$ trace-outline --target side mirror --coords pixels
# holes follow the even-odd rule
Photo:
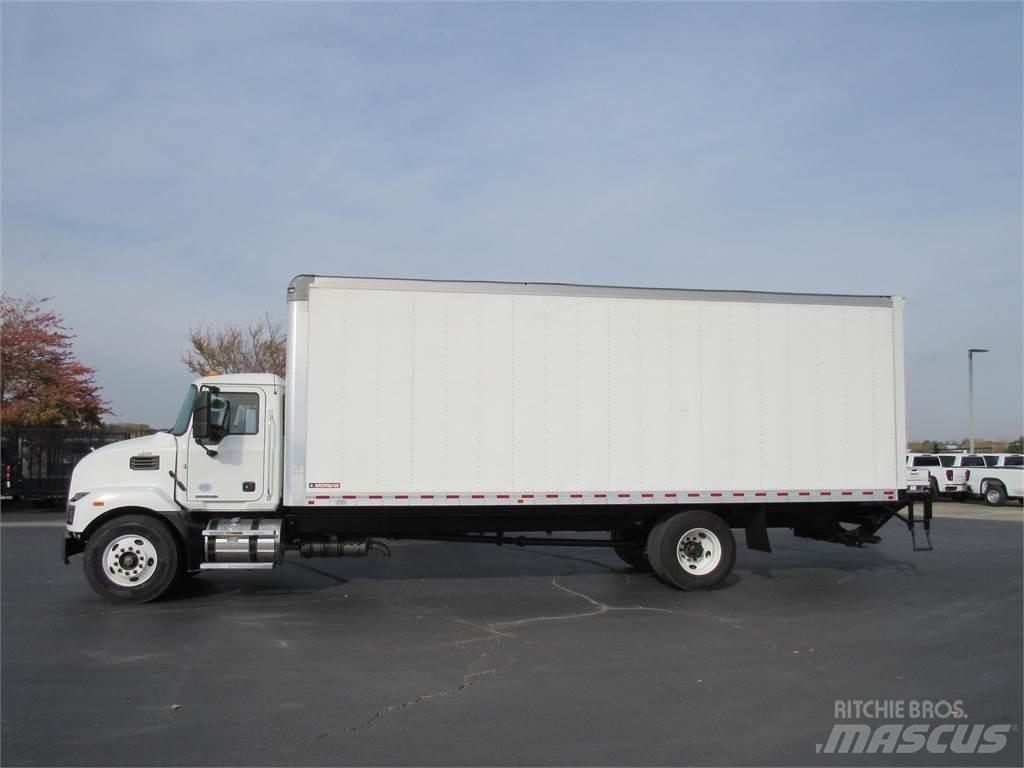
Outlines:
[[[193,438],[202,445],[217,444],[227,435],[230,411],[230,406],[229,402],[217,396],[210,390],[202,389],[197,396],[193,411]]]
[[[210,426],[209,421],[211,392],[205,389],[201,389],[198,394],[194,403],[193,410],[193,438],[198,442],[209,439],[210,435]]]
[[[212,442],[220,442],[228,433],[228,428],[230,416],[230,402],[217,397],[211,397],[208,414],[209,414],[208,422],[210,435],[209,438]]]

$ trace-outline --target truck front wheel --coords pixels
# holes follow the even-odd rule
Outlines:
[[[721,518],[706,511],[695,510],[677,513],[660,521],[652,530],[648,539],[647,554],[655,573],[669,585],[685,590],[708,589],[721,583],[732,570],[736,554],[736,545],[730,526]]]
[[[141,515],[129,515],[112,520],[100,526],[89,538],[84,551],[84,568],[89,583],[98,594],[113,602],[143,603],[156,599],[169,589],[182,569],[180,548],[174,535],[167,526],[157,519]]]

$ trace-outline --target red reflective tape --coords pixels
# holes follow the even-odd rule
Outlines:
[[[697,497],[700,495],[699,492],[690,492],[686,495],[689,497]]]
[[[777,492],[777,496],[784,497],[789,495],[789,493],[787,492]]]
[[[594,496],[596,498],[607,498],[607,494],[603,493],[595,493]]]
[[[810,496],[810,492],[803,491],[805,492],[799,492],[798,495],[801,496]]]
[[[546,494],[546,498],[558,498],[559,496],[559,494]]]
[[[719,492],[711,492],[710,495],[712,497],[721,497],[723,493]]]
[[[851,491],[843,491],[842,490],[841,495],[845,496],[849,496],[853,495],[853,492]]]
[[[653,493],[643,493],[640,495],[644,498],[649,498],[653,497]]]
[[[673,492],[669,492],[671,493],[664,493],[665,497],[674,498],[678,495],[677,494]]]
[[[873,495],[874,493],[874,491],[864,491],[863,490],[862,495]]]
[[[630,497],[631,494],[627,493],[619,493],[618,496],[620,498],[626,498]]]
[[[358,497],[355,495],[345,495],[341,498],[346,499],[354,500]]]
[[[823,496],[831,496],[832,494],[832,492],[828,491],[825,491],[821,492],[822,497]]]
[[[446,498],[451,499],[456,499],[460,498],[460,495],[456,494],[450,494],[446,495]]]
[[[331,497],[327,495],[316,495],[315,499],[321,500],[319,499],[328,499]]]
[[[382,499],[382,496],[380,495],[370,495],[369,498],[372,499]]]
[[[472,498],[477,499],[481,499],[485,498],[485,495],[481,494],[476,494],[472,495]]]
[[[570,498],[582,498],[583,496],[583,494],[570,494]]]
[[[432,495],[421,495],[420,498],[423,499],[432,499],[435,497]]]
[[[506,494],[499,494],[498,493],[497,498],[502,499],[508,499],[510,495]]]
[[[742,492],[734,492],[732,495],[735,497],[743,497],[745,494]]]
[[[755,496],[760,497],[762,497],[766,496],[766,492],[755,492]]]
[[[530,499],[534,498],[534,495],[532,494],[524,494],[520,497],[526,499]]]
[[[396,495],[395,498],[398,499],[407,499],[410,497],[407,495]]]

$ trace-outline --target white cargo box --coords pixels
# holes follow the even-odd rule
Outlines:
[[[401,505],[667,503],[688,501],[848,501],[853,497],[891,498],[905,483],[902,300],[896,297],[817,295],[317,277],[300,277],[290,287],[285,476],[285,505]]]

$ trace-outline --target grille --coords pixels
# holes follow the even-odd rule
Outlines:
[[[141,455],[131,457],[129,462],[131,470],[158,470],[160,465],[159,456],[155,455]]]

